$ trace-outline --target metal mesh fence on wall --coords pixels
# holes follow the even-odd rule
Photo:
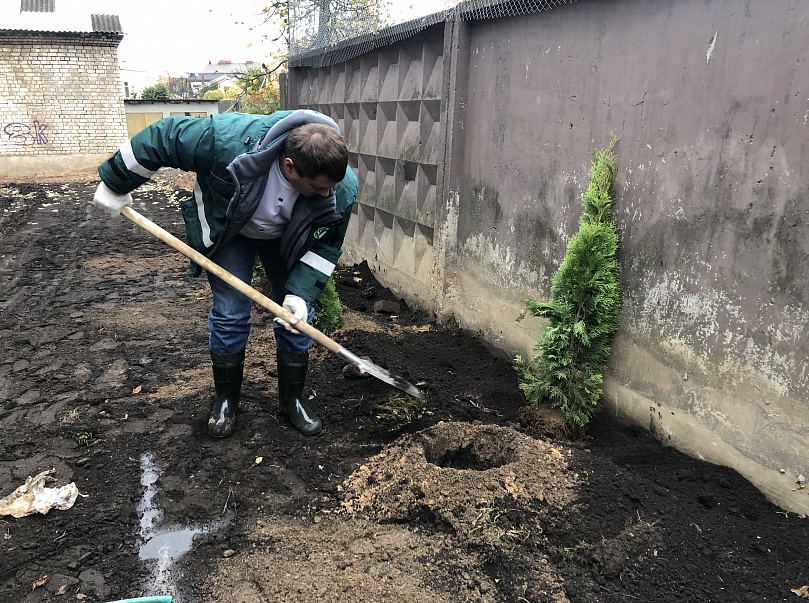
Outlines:
[[[480,20],[519,16],[539,12],[575,2],[577,0],[468,0],[434,13],[409,19],[407,12],[397,8],[398,2],[394,0],[288,0],[289,14],[289,63],[291,67],[322,67],[347,61],[355,57],[410,37],[435,24],[453,20]]]

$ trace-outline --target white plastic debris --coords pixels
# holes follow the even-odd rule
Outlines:
[[[803,474],[799,475],[796,481],[797,484],[803,485],[806,483],[806,479]]]
[[[44,471],[33,477],[27,477],[26,482],[9,495],[0,500],[0,516],[10,515],[16,518],[20,518],[36,513],[47,514],[51,509],[66,510],[73,506],[79,494],[78,489],[74,482],[57,488],[44,487],[46,483],[56,481],[50,475],[56,471],[52,469]]]

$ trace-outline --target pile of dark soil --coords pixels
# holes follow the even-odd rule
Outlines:
[[[349,350],[407,378],[426,394],[422,403],[373,378],[346,378],[341,360],[321,348],[313,349],[307,395],[325,423],[324,433],[305,439],[278,416],[272,315],[256,309],[237,432],[225,441],[210,441],[205,430],[212,386],[207,348],[208,289],[205,280],[186,277],[186,260],[124,219],[111,220],[88,203],[96,182],[81,179],[62,183],[0,183],[0,331],[4,352],[0,365],[0,498],[33,476],[52,468],[55,487],[74,482],[82,494],[71,508],[17,518],[0,516],[0,602],[81,601],[89,603],[168,592],[179,603],[285,601],[400,602],[725,602],[798,601],[809,583],[808,520],[779,510],[734,471],[695,460],[657,443],[643,429],[616,424],[603,413],[584,437],[568,440],[552,413],[526,412],[511,362],[492,355],[480,341],[454,327],[435,325],[379,285],[366,265],[342,267],[335,276],[345,309],[345,324],[333,337]],[[179,237],[182,232],[171,170],[136,192],[136,209]]]

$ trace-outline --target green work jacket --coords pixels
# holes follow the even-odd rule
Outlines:
[[[279,111],[269,116],[234,113],[215,114],[207,118],[173,117],[161,119],[134,136],[97,169],[102,180],[114,193],[125,194],[144,184],[160,167],[171,167],[196,173],[193,196],[183,201],[181,205],[189,245],[207,257],[234,237],[255,212],[261,200],[273,162],[277,160],[285,137],[294,128],[307,123],[322,123],[338,129],[336,123],[327,116],[311,110]],[[316,299],[334,268],[342,252],[342,245],[358,188],[357,178],[349,166],[344,178],[327,198],[316,195],[299,197],[281,240],[280,248],[289,274],[286,289],[311,303]]]

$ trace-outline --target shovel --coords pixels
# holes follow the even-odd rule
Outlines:
[[[222,268],[171,234],[138,213],[129,206],[124,206],[120,213],[134,223],[169,245],[215,276],[226,282],[258,304],[270,311],[276,316],[291,324],[292,314],[269,298]],[[422,399],[423,395],[416,387],[400,377],[367,360],[358,357],[320,331],[304,321],[299,321],[293,327],[305,334],[331,352],[378,379],[395,387],[413,397]]]

